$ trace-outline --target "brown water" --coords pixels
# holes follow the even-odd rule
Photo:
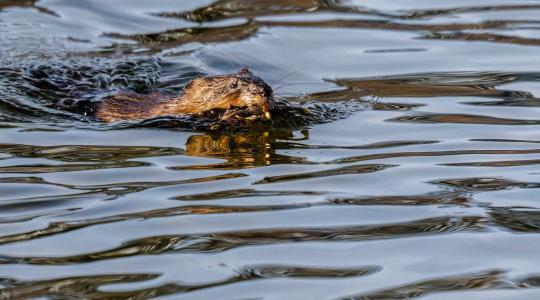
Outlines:
[[[424,1],[295,0],[143,1],[0,0],[0,288],[0,299],[48,298],[53,299],[301,299],[540,299],[540,1]],[[279,98],[306,105],[321,116],[315,121],[276,125],[247,132],[208,132],[190,129],[190,122],[162,122],[104,125],[77,113],[78,104],[92,102],[118,90],[177,92],[194,76],[235,72],[244,65],[273,85]]]

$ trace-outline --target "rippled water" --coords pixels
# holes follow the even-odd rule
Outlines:
[[[294,0],[142,1],[0,0],[0,288],[0,299],[48,298],[53,299],[298,299],[540,299],[540,197],[540,1],[422,1]],[[106,125],[84,115],[84,107],[120,90],[176,93],[195,76],[235,72],[245,66],[271,84],[279,98],[317,111],[317,119],[299,122],[292,115],[281,123],[248,131],[203,131],[188,120],[172,120]]]

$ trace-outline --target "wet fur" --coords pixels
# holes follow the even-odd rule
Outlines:
[[[242,69],[239,73],[220,76],[212,76],[197,78],[191,81],[184,89],[184,94],[179,96],[172,96],[156,93],[145,95],[133,93],[121,93],[104,99],[98,108],[96,115],[101,120],[109,122],[146,119],[167,116],[197,115],[225,120],[229,119],[242,120],[266,119],[270,116],[269,112],[275,107],[272,89],[261,79],[246,69]],[[217,110],[221,114],[214,114]]]

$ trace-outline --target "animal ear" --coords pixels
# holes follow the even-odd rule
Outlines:
[[[246,68],[242,68],[239,72],[238,74],[244,76],[250,76],[254,75],[249,71],[250,70]]]

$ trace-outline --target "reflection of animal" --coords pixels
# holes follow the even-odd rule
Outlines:
[[[199,170],[210,169],[228,169],[251,168],[273,164],[300,164],[309,163],[305,158],[296,156],[289,154],[280,153],[277,149],[292,147],[292,144],[297,145],[301,141],[308,138],[309,134],[307,130],[300,131],[300,136],[292,131],[287,129],[273,129],[269,131],[254,130],[234,132],[208,132],[204,134],[197,134],[190,136],[187,140],[184,154],[192,156],[216,158],[220,159],[220,162],[193,166],[186,166],[170,167],[174,170],[182,170],[195,169]]]
[[[246,69],[242,69],[239,73],[227,75],[202,77],[193,80],[184,88],[184,94],[177,96],[169,96],[157,93],[146,95],[131,93],[123,93],[106,98],[98,107],[96,115],[99,119],[108,122],[127,120],[137,120],[168,116],[197,115],[207,118],[231,123],[248,122],[259,120],[267,120],[271,118],[270,111],[276,107],[272,89],[261,79]]]

